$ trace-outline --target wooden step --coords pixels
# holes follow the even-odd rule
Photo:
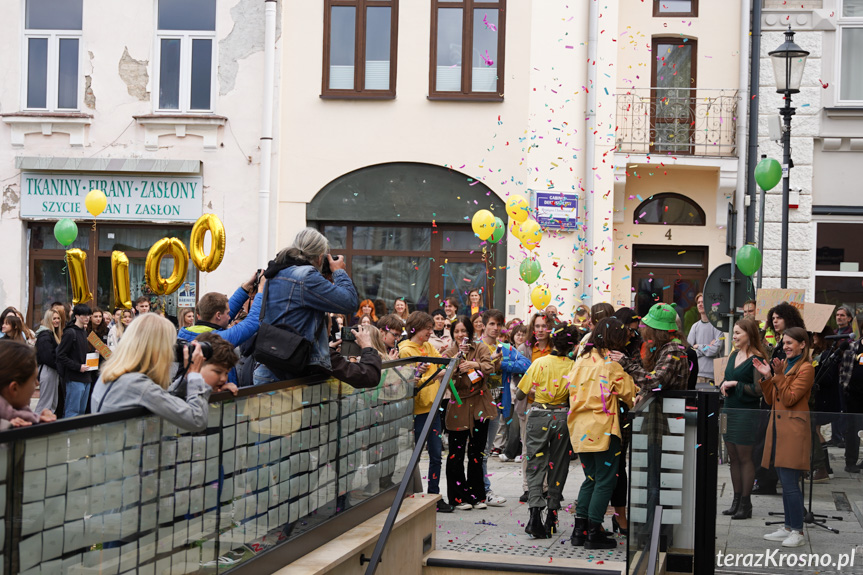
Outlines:
[[[477,575],[476,571],[485,571],[503,574],[511,573],[553,575],[593,575],[626,574],[626,563],[608,561],[600,563],[577,559],[537,557],[435,550],[427,555],[423,562],[423,575]]]

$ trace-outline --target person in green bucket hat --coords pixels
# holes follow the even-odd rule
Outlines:
[[[652,306],[647,315],[642,318],[641,335],[643,342],[640,354],[640,360],[628,357],[620,352],[610,352],[611,359],[618,362],[633,379],[640,390],[638,395],[642,397],[649,392],[665,390],[686,390],[690,368],[685,349],[678,333],[676,307],[672,304],[659,303]]]

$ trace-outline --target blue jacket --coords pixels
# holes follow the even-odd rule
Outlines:
[[[259,316],[261,307],[262,295],[258,294],[254,298],[247,317],[234,326],[224,329],[214,329],[204,325],[196,325],[189,328],[181,328],[178,333],[178,339],[192,341],[201,333],[210,332],[215,333],[235,347],[239,346],[256,334],[260,324]],[[248,299],[248,294],[240,286],[229,300],[229,312],[232,320]],[[232,367],[228,377],[228,382],[238,383],[236,369]]]
[[[503,395],[502,393],[503,415],[505,420],[509,419],[513,401],[510,388],[511,376],[516,375],[520,376],[525,373],[530,367],[531,361],[509,344],[503,344],[502,349],[501,366]]]
[[[326,325],[328,312],[348,315],[353,314],[358,307],[358,296],[353,283],[345,270],[336,270],[333,274],[333,282],[328,281],[316,268],[309,264],[291,266],[281,270],[267,282],[268,293],[265,312],[262,321],[274,325],[287,325],[293,328],[297,333],[313,343],[309,365],[331,370],[329,342]]]

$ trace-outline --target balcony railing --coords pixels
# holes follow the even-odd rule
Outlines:
[[[736,137],[738,102],[738,90],[711,90],[680,88],[647,88],[642,89],[621,89],[616,96],[617,104],[616,144],[618,152],[637,154],[658,154],[676,156],[737,156]]]

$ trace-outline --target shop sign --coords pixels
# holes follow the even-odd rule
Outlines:
[[[84,206],[85,197],[90,190],[98,189],[104,192],[108,200],[107,209],[96,219],[103,220],[184,222],[194,222],[203,214],[202,190],[202,176],[187,177],[27,172],[21,172],[20,218],[25,219],[93,219]]]
[[[551,228],[559,230],[574,230],[578,228],[578,193],[542,192],[536,191],[531,194],[536,221],[544,228]]]

